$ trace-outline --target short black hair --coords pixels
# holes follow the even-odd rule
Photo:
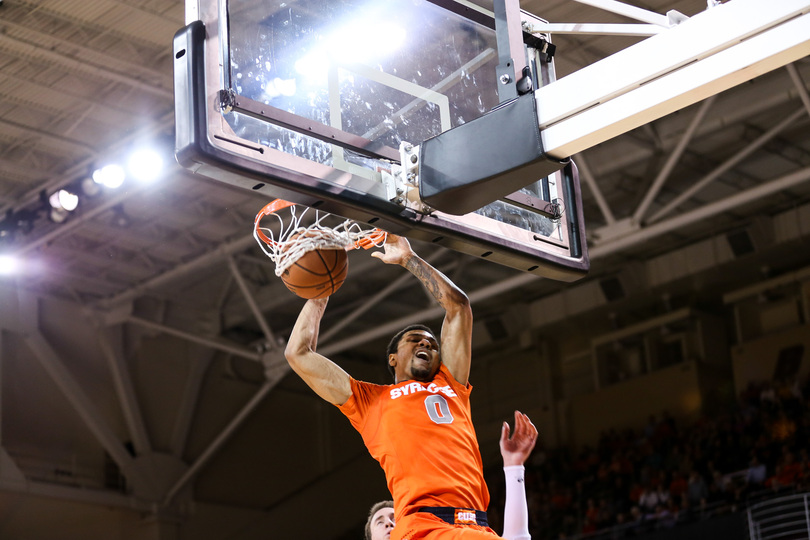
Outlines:
[[[365,540],[371,540],[371,530],[372,520],[374,516],[380,509],[385,508],[393,508],[394,506],[393,501],[389,500],[385,500],[375,503],[371,508],[367,520],[365,527]]]
[[[395,379],[395,370],[393,365],[392,367],[388,361],[391,354],[395,354],[398,348],[399,343],[404,335],[408,332],[414,330],[421,330],[429,332],[435,339],[436,335],[431,328],[423,324],[411,324],[406,327],[393,336],[387,347],[385,359],[389,371]]]

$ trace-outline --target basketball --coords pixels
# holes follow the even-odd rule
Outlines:
[[[287,269],[280,277],[289,290],[298,296],[305,299],[324,298],[332,295],[341,287],[347,275],[348,267],[348,255],[344,249],[322,249],[307,252]]]

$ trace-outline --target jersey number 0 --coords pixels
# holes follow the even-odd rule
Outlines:
[[[447,424],[452,423],[454,419],[447,402],[443,396],[436,394],[428,396],[425,400],[425,405],[428,415],[433,422],[437,424]]]

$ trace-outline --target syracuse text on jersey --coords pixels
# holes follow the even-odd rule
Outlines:
[[[426,391],[435,394],[440,392],[448,397],[456,397],[456,393],[451,389],[449,385],[439,387],[436,383],[431,383],[426,386],[417,382],[411,382],[400,387],[395,387],[390,390],[390,395],[391,399],[396,399],[404,395],[413,394],[413,393]]]

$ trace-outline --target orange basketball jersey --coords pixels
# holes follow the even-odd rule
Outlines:
[[[459,384],[442,364],[432,382],[407,381],[392,385],[378,385],[351,380],[352,395],[346,403],[339,407],[360,433],[370,453],[382,465],[395,505],[395,515],[397,521],[425,506],[438,506],[486,510],[489,502],[489,494],[483,477],[481,456],[471,417],[469,398],[472,386]]]

